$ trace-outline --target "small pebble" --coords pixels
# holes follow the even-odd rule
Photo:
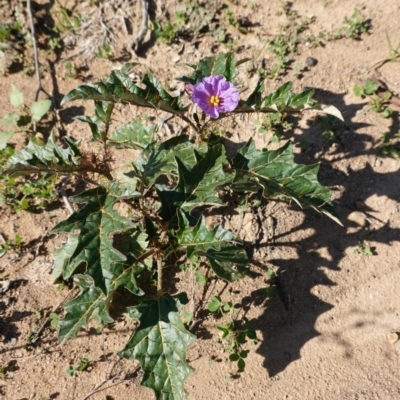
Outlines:
[[[307,57],[305,63],[306,61],[306,66],[309,67],[315,67],[313,66],[317,65],[318,61],[317,59],[311,57]]]
[[[391,332],[387,334],[387,338],[390,344],[394,345],[399,339],[399,334],[395,332]]]

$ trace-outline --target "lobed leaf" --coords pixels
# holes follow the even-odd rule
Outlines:
[[[232,188],[238,190],[244,190],[255,191],[262,188],[264,196],[268,198],[281,195],[285,196],[293,200],[302,207],[311,207],[322,213],[327,215],[341,225],[332,204],[330,191],[324,187],[318,182],[317,176],[319,165],[300,165],[295,163],[291,143],[289,142],[278,150],[272,151],[265,149],[261,151],[255,149],[254,140],[250,140],[247,144],[239,150],[232,161],[233,167],[237,170]]]
[[[74,89],[64,96],[61,105],[70,101],[78,99],[110,102],[115,103],[124,102],[139,106],[153,108],[166,111],[175,114],[180,114],[185,112],[186,110],[182,105],[180,97],[173,97],[165,90],[154,76],[149,72],[143,77],[142,84],[146,87],[144,89],[135,84],[124,69],[112,71],[108,78],[99,82],[85,84]]]
[[[74,278],[74,283],[81,288],[78,296],[64,305],[66,313],[65,317],[59,321],[59,340],[61,344],[65,343],[67,340],[75,338],[77,333],[81,327],[87,325],[91,318],[95,318],[99,322],[112,323],[113,319],[109,315],[107,311],[107,305],[108,299],[101,289],[95,286],[93,279],[87,275],[76,275]]]
[[[120,354],[121,356],[130,360],[138,360],[143,371],[142,385],[151,389],[155,392],[157,400],[181,400],[185,399],[184,382],[193,369],[186,363],[186,354],[188,346],[194,341],[195,336],[185,329],[178,312],[182,305],[188,302],[186,294],[182,293],[176,296],[165,295],[157,299],[144,301],[137,306],[129,308],[129,314],[132,319],[141,322]]]
[[[224,229],[220,224],[211,230],[206,227],[205,220],[203,216],[192,229],[184,213],[179,212],[178,216],[177,249],[186,248],[187,257],[190,258],[194,255],[202,255],[206,257],[216,275],[222,279],[230,282],[243,277],[248,260],[247,254],[244,249],[240,247],[241,241],[230,231]]]
[[[6,170],[5,173],[14,176],[36,173],[41,171],[50,172],[59,172],[68,171],[78,165],[78,160],[81,155],[80,151],[78,147],[79,143],[75,143],[70,139],[66,137],[64,139],[69,147],[63,148],[55,144],[54,137],[52,133],[45,145],[37,144],[32,139],[24,149],[16,153],[8,160],[11,167]]]
[[[107,136],[109,124],[114,107],[114,103],[107,101],[95,101],[95,116],[91,117],[87,116],[78,116],[75,118],[84,122],[88,123],[92,133],[92,141],[99,141],[104,142],[107,140]]]
[[[206,204],[221,204],[220,200],[215,194],[216,189],[232,181],[233,175],[229,172],[225,172],[223,167],[227,162],[224,148],[219,144],[208,149],[206,154],[202,155],[195,151],[196,163],[193,167],[189,168],[177,157],[175,157],[178,167],[178,182],[175,188],[169,189],[161,185],[156,185],[157,192],[161,201],[161,209],[159,214],[164,220],[169,221],[175,217],[178,208],[184,210],[189,211],[198,206]]]
[[[178,80],[192,84],[195,84],[201,81],[202,79],[211,75],[220,75],[224,76],[227,80],[233,82],[238,72],[236,68],[236,61],[233,52],[226,53],[228,54],[221,53],[216,57],[206,57],[200,60],[197,65],[191,65],[189,66],[195,70],[193,75],[189,77],[184,76],[177,78]]]
[[[128,219],[118,214],[114,209],[115,203],[122,198],[130,198],[140,195],[134,192],[119,192],[117,182],[113,181],[108,189],[101,186],[88,190],[81,194],[71,197],[73,202],[86,204],[80,210],[76,211],[66,220],[59,223],[52,229],[51,233],[64,232],[72,232],[79,229],[78,242],[71,256],[69,254],[72,249],[72,244],[67,243],[67,247],[61,254],[64,259],[63,278],[67,279],[72,275],[78,266],[82,263],[86,264],[86,273],[91,276],[96,286],[106,294],[112,280],[123,271],[126,258],[121,252],[114,248],[113,244],[112,235],[118,232],[122,232],[134,228],[134,224]],[[63,256],[68,253],[68,259]]]
[[[156,128],[156,124],[149,127],[143,126],[139,119],[131,123],[126,124],[121,127],[113,132],[110,138],[110,143],[114,145],[119,148],[128,148],[139,149],[143,150],[148,147],[153,140],[153,136]]]
[[[196,162],[194,150],[200,153],[204,153],[206,148],[205,144],[194,144],[190,142],[188,136],[182,135],[170,139],[159,144],[154,143],[150,145],[143,151],[141,156],[134,164],[135,170],[125,174],[131,178],[135,177],[139,178],[147,187],[152,186],[161,175],[178,175],[178,166],[176,160],[177,157],[189,166],[193,166]]]
[[[313,100],[314,90],[309,89],[297,94],[291,93],[292,83],[290,82],[285,83],[274,92],[262,98],[262,94],[264,90],[264,85],[262,81],[259,81],[256,87],[250,96],[245,100],[240,102],[238,107],[232,113],[255,112],[276,112],[287,113],[300,112],[306,110],[312,110],[332,115],[342,120],[344,120],[339,110],[333,106],[327,106],[320,104]]]

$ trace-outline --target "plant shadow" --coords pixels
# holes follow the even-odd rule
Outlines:
[[[325,270],[340,271],[340,262],[344,257],[348,249],[355,248],[366,239],[371,243],[391,244],[400,241],[400,230],[388,220],[382,220],[379,214],[382,210],[370,208],[366,204],[373,195],[376,199],[374,204],[381,199],[399,200],[400,191],[394,182],[400,182],[400,169],[389,172],[378,172],[370,162],[372,156],[379,157],[373,137],[362,130],[368,125],[351,121],[364,104],[346,106],[342,94],[336,94],[325,91],[317,91],[317,101],[328,102],[342,110],[346,110],[345,121],[336,126],[340,133],[341,138],[337,151],[327,157],[327,140],[316,133],[322,129],[322,122],[303,129],[302,133],[291,138],[298,147],[304,139],[312,142],[313,151],[304,152],[295,155],[296,162],[306,164],[318,162],[321,166],[318,179],[325,186],[332,188],[341,187],[340,194],[336,193],[334,202],[336,210],[344,227],[338,225],[327,217],[312,210],[304,210],[304,220],[295,227],[280,229],[273,243],[268,243],[256,257],[255,264],[265,271],[272,265],[277,275],[276,285],[277,293],[266,301],[256,291],[252,293],[252,302],[264,308],[263,313],[257,318],[251,321],[252,327],[261,331],[264,338],[256,352],[264,357],[263,365],[271,377],[278,375],[292,362],[301,358],[301,350],[305,344],[320,334],[315,327],[317,318],[336,307],[314,294],[316,286],[336,286],[335,282],[326,274]],[[362,169],[354,169],[350,166],[346,169],[340,169],[332,161],[344,160],[349,161],[362,155],[366,161]],[[399,131],[398,112],[392,113],[392,121],[389,131],[390,136]],[[281,257],[282,252],[289,253],[289,257]],[[295,204],[288,209],[299,209]],[[351,357],[351,352],[346,351],[346,357]],[[356,221],[352,216],[355,212],[358,216]],[[286,224],[278,219],[276,224]],[[309,234],[311,228],[314,232]]]

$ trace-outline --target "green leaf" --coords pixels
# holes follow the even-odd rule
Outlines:
[[[22,91],[17,87],[13,84],[11,85],[10,96],[10,103],[13,107],[17,108],[23,105],[24,103],[24,95]]]
[[[52,229],[51,233],[79,231],[78,238],[78,243],[73,253],[64,264],[63,278],[67,279],[72,275],[78,266],[82,263],[86,264],[86,273],[92,277],[95,285],[106,293],[111,281],[122,272],[123,264],[126,260],[125,256],[113,247],[112,234],[134,228],[134,224],[128,219],[118,214],[114,209],[115,203],[123,198],[130,198],[139,195],[134,193],[118,194],[118,183],[113,181],[108,188],[100,186],[70,198],[73,202],[86,204],[80,210],[76,211],[66,220],[59,223]],[[71,244],[67,250],[73,249]]]
[[[317,176],[319,165],[300,165],[295,163],[290,141],[278,150],[272,151],[265,149],[261,151],[256,150],[253,139],[248,142],[243,148],[241,148],[232,160],[233,166],[236,170],[236,174],[232,189],[242,191],[244,190],[255,191],[255,186],[263,189],[263,195],[267,198],[269,198],[281,195],[294,200],[298,204],[303,208],[307,207],[311,207],[318,211],[327,215],[341,225],[340,221],[337,217],[331,201],[331,193],[318,182]]]
[[[40,121],[44,115],[48,112],[52,104],[52,101],[48,99],[44,100],[40,100],[35,102],[30,105],[30,109],[32,120],[36,122]]]
[[[379,86],[377,84],[370,80],[367,80],[365,83],[365,93],[369,95],[373,94],[374,93],[378,90]]]
[[[48,142],[44,145],[36,144],[32,139],[24,149],[14,154],[9,160],[11,167],[4,172],[13,176],[15,176],[41,172],[41,171],[50,172],[67,172],[75,169],[78,164],[78,160],[81,154],[78,147],[79,143],[75,143],[70,139],[66,137],[64,139],[69,147],[63,148],[55,144],[55,140],[52,133],[49,137]]]
[[[114,109],[114,103],[106,101],[95,101],[95,116],[91,117],[87,116],[78,116],[75,118],[84,122],[88,123],[92,133],[92,141],[96,141],[105,142],[107,139],[107,135],[112,113]]]
[[[240,358],[240,356],[238,354],[234,353],[233,353],[229,355],[229,360],[233,362],[235,362],[239,360]]]
[[[183,400],[185,396],[184,385],[185,380],[193,370],[186,362],[186,353],[188,346],[194,341],[195,336],[185,329],[178,312],[182,305],[188,302],[186,294],[182,293],[173,297],[166,295],[154,300],[146,300],[137,306],[129,308],[129,316],[140,323],[120,355],[130,360],[138,360],[143,371],[142,385],[151,389],[155,392],[157,400]]]
[[[211,75],[220,75],[224,76],[227,80],[233,82],[237,74],[236,63],[234,53],[230,52],[226,54],[221,53],[216,57],[206,57],[200,60],[197,65],[191,65],[189,66],[195,70],[193,75],[189,77],[184,76],[177,78],[178,80],[192,84],[195,84],[201,81],[202,79]]]
[[[128,262],[120,265],[123,267],[121,273],[112,280],[109,289],[109,291],[117,289],[119,287],[124,287],[132,293],[137,296],[141,296],[145,294],[139,286],[138,286],[136,278],[144,269],[144,266],[140,264],[135,264],[131,267],[127,268],[125,267],[130,264]]]
[[[0,150],[2,150],[6,148],[7,147],[7,143],[9,139],[13,136],[15,132],[13,131],[3,131],[5,132],[0,132]]]
[[[189,136],[181,135],[172,138],[160,144],[151,144],[143,151],[141,156],[134,164],[135,170],[126,174],[127,176],[139,178],[147,187],[152,186],[161,175],[173,175],[178,176],[178,166],[176,158],[178,158],[190,167],[196,164],[195,150],[199,153],[204,153],[207,147],[203,144],[195,144],[189,141]]]
[[[357,85],[355,87],[354,85],[353,91],[355,95],[355,96],[360,97],[362,97],[364,94],[364,89],[361,87]]]
[[[221,305],[221,298],[218,296],[213,296],[211,300],[208,304],[208,310],[212,312],[216,312],[219,309]]]
[[[165,90],[153,75],[149,71],[143,78],[142,83],[145,87],[145,90],[136,85],[131,79],[125,70],[113,70],[108,78],[100,82],[90,83],[80,86],[65,95],[61,103],[62,105],[70,101],[78,99],[110,102],[115,103],[122,102],[144,107],[154,108],[176,114],[184,113],[187,110],[182,105],[180,97],[173,97]]]
[[[263,80],[259,80],[255,88],[248,98],[242,103],[241,103],[239,107],[243,108],[248,107],[249,109],[253,109],[257,104],[261,103],[262,99],[262,95],[265,89],[265,86]]]
[[[178,172],[179,176],[178,183],[174,189],[170,190],[165,187],[160,185],[156,185],[157,192],[160,198],[162,206],[159,214],[164,220],[169,221],[175,217],[177,208],[187,211],[189,211],[198,206],[206,204],[221,204],[220,199],[215,195],[215,191],[220,187],[232,181],[233,175],[224,171],[223,167],[227,162],[224,148],[219,144],[208,149],[207,153],[203,155],[195,152],[197,162],[192,168],[188,168],[179,158],[175,157],[178,167]]]
[[[0,119],[0,124],[6,126],[12,126],[17,125],[18,120],[20,119],[20,115],[16,113],[9,113],[4,116],[4,117]]]
[[[237,363],[239,371],[240,370],[244,370],[245,368],[246,363],[245,362],[242,358],[240,358]]]
[[[263,83],[259,81],[255,89],[246,101],[241,101],[233,113],[254,112],[265,112],[269,113],[273,112],[288,113],[298,113],[307,110],[312,110],[332,115],[342,120],[344,120],[339,110],[333,106],[328,106],[315,102],[312,98],[314,94],[314,90],[307,90],[298,94],[291,93],[292,83],[290,82],[285,83],[274,92],[263,98],[261,96],[264,88]]]
[[[206,277],[199,272],[197,271],[194,272],[194,273],[197,284],[198,282],[201,286],[205,286],[205,285],[207,281]]]
[[[66,303],[64,306],[66,313],[65,317],[59,321],[59,340],[61,344],[65,343],[68,340],[76,337],[76,335],[80,328],[88,324],[89,320],[96,315],[96,318],[99,322],[112,323],[113,319],[108,315],[107,308],[108,299],[101,289],[95,287],[93,279],[89,276],[85,275],[76,275],[74,278],[74,283],[80,287],[80,293],[76,298]]]
[[[152,142],[154,133],[157,125],[153,125],[149,127],[143,126],[139,120],[137,120],[132,123],[126,124],[121,127],[113,132],[110,138],[110,143],[114,145],[119,148],[128,148],[139,149],[143,150]]]
[[[52,279],[53,283],[58,280],[62,275],[65,280],[70,276],[68,269],[66,269],[72,256],[77,248],[79,240],[77,235],[70,234],[72,235],[68,235],[67,243],[62,247],[58,249],[54,252],[54,267],[52,273]]]
[[[193,254],[205,256],[209,262],[213,270],[218,277],[227,281],[233,281],[242,277],[249,259],[244,249],[239,246],[241,242],[234,234],[218,225],[212,230],[208,229],[205,224],[205,219],[203,216],[196,225],[192,229],[189,225],[189,221],[181,211],[178,215],[178,224],[177,241],[178,249],[185,248],[189,259]]]

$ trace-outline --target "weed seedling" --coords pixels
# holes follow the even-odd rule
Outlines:
[[[377,148],[378,153],[384,156],[394,157],[396,158],[400,158],[400,144],[398,139],[396,143],[393,143],[393,141],[400,137],[400,132],[398,132],[393,135],[393,137],[390,137],[388,133],[385,133],[381,135],[382,141],[381,145]]]
[[[380,114],[384,118],[390,117],[392,113],[392,109],[388,106],[390,98],[392,97],[392,93],[388,90],[383,93],[379,93],[379,86],[374,82],[368,79],[365,83],[364,87],[356,85],[353,90],[355,95],[362,98],[368,98],[371,110]]]
[[[366,257],[370,257],[376,255],[374,248],[369,246],[368,244],[364,243],[364,241],[360,241],[358,244],[358,247],[354,250],[354,254],[358,254]]]
[[[52,102],[48,99],[35,101],[28,106],[24,101],[24,93],[13,84],[12,83],[9,96],[10,104],[15,108],[15,112],[6,114],[3,118],[0,119],[0,125],[4,126],[7,130],[2,132],[0,135],[0,150],[5,148],[9,139],[16,133],[25,131],[32,132],[33,125],[40,121],[50,109]]]
[[[0,257],[1,257],[8,251],[13,250],[18,253],[20,253],[22,248],[23,242],[22,237],[18,234],[16,234],[14,238],[15,239],[5,241],[5,242],[0,244]]]
[[[343,30],[345,36],[352,39],[359,40],[364,33],[368,33],[371,27],[371,24],[369,20],[363,19],[360,13],[360,10],[356,7],[351,17],[349,19],[347,16],[343,22],[343,26],[342,30]]]

